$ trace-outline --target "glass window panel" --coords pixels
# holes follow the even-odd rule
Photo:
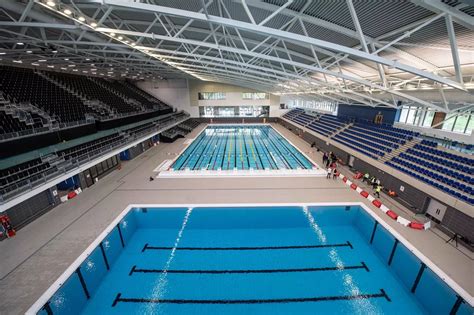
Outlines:
[[[429,110],[428,110],[426,114],[425,118],[422,125],[424,127],[430,127],[432,126],[433,118],[434,120],[435,111]]]
[[[452,131],[455,121],[456,118],[450,118],[454,116],[454,114],[450,114],[452,115],[447,115],[442,127],[443,130]]]
[[[199,92],[198,95],[199,100],[221,100],[225,99],[225,93],[221,92]]]
[[[466,114],[462,115],[460,115],[458,116],[454,125],[453,130],[455,132],[464,133],[464,131],[467,125],[469,118],[470,115]]]
[[[408,113],[409,109],[410,108],[405,106],[403,107],[402,107],[399,119],[399,122],[404,123],[406,123]]]
[[[420,107],[417,111],[416,109],[415,116],[415,118],[413,124],[415,125],[419,125],[419,122],[423,114],[423,111]]]
[[[408,112],[406,123],[409,124],[413,124],[415,117],[416,111],[416,107],[410,107],[409,111]]]
[[[466,128],[466,129],[465,133],[467,134],[471,134],[473,129],[474,129],[474,113],[471,113],[470,118],[470,119]]]

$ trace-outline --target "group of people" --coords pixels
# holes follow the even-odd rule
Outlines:
[[[337,167],[337,159],[336,155],[332,152],[329,152],[329,154],[325,153],[323,155],[323,163],[327,169],[327,179],[331,179],[331,175],[333,179],[337,179],[337,172],[338,174]]]
[[[380,197],[380,193],[383,188],[383,187],[380,180],[374,176],[369,176],[371,175],[367,172],[366,172],[363,177],[362,181],[367,183],[367,184],[372,186],[372,189],[374,189],[375,193],[376,194],[379,199]]]

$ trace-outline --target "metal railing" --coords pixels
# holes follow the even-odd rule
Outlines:
[[[53,166],[47,170],[23,180],[18,181],[3,188],[0,188],[0,204],[5,202],[22,193],[33,190],[37,187],[80,167],[85,164],[94,160],[117,149],[124,148],[131,143],[141,138],[145,138],[147,134],[151,134],[157,131],[165,132],[167,127],[173,126],[182,122],[189,118],[189,114],[187,114],[178,118],[166,119],[166,123],[160,122],[144,130],[125,135],[117,139],[110,143],[88,151],[80,156],[68,158],[62,154],[57,156],[65,158],[64,162]],[[87,147],[81,149],[87,149]]]

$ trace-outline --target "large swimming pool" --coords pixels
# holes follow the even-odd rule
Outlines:
[[[125,211],[37,302],[30,310],[30,314],[280,314],[472,314],[473,310],[464,299],[435,274],[426,258],[418,258],[404,239],[393,235],[360,205],[321,206],[301,205],[297,206],[185,207],[154,207],[141,205]]]
[[[271,170],[285,170],[310,169],[314,167],[313,163],[269,125],[210,125],[193,141],[171,166],[173,170]]]

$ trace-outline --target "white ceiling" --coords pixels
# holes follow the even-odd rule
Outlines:
[[[0,63],[107,77],[139,79],[190,78],[228,83],[275,93],[298,95],[340,102],[355,102],[372,106],[378,105],[395,107],[398,101],[432,107],[444,111],[450,111],[467,104],[474,104],[474,6],[458,0],[393,0],[387,1],[353,0],[160,0],[138,1],[115,0],[39,0],[35,1],[0,1]],[[429,90],[439,94],[439,102],[414,96],[413,90]],[[446,90],[457,91],[464,104],[452,103]]]

